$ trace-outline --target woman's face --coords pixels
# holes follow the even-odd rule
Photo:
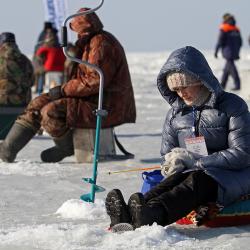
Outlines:
[[[187,105],[191,106],[198,97],[200,90],[202,86],[203,85],[198,84],[198,85],[183,87],[179,87],[174,89],[176,92],[183,100]],[[199,81],[198,83],[200,83]]]

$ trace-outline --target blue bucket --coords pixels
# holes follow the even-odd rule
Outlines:
[[[141,193],[143,193],[143,194],[147,192],[153,187],[160,183],[163,178],[164,178],[161,173],[161,170],[153,170],[155,171],[147,172],[146,171],[142,173],[143,184],[141,189]]]

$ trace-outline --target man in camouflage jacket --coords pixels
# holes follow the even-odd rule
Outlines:
[[[31,61],[24,55],[20,51],[15,41],[15,37],[13,33],[5,32],[0,35],[0,105],[9,106],[26,106],[30,102],[31,98],[31,88],[33,84],[34,80],[33,67]]]

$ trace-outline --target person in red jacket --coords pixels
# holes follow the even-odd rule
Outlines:
[[[45,72],[45,87],[49,88],[57,85],[61,85],[63,80],[64,64],[66,59],[62,49],[59,45],[58,40],[54,33],[49,30],[48,30],[45,36],[44,45],[39,48],[36,53],[36,57],[37,56],[42,58],[44,63],[43,64]]]

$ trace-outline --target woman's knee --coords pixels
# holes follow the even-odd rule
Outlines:
[[[202,171],[195,171],[191,172],[186,180],[188,186],[189,185],[196,193],[198,198],[199,196],[201,201],[204,197],[205,200],[209,199],[210,201],[214,201],[217,199],[218,185],[218,184],[214,178]]]

